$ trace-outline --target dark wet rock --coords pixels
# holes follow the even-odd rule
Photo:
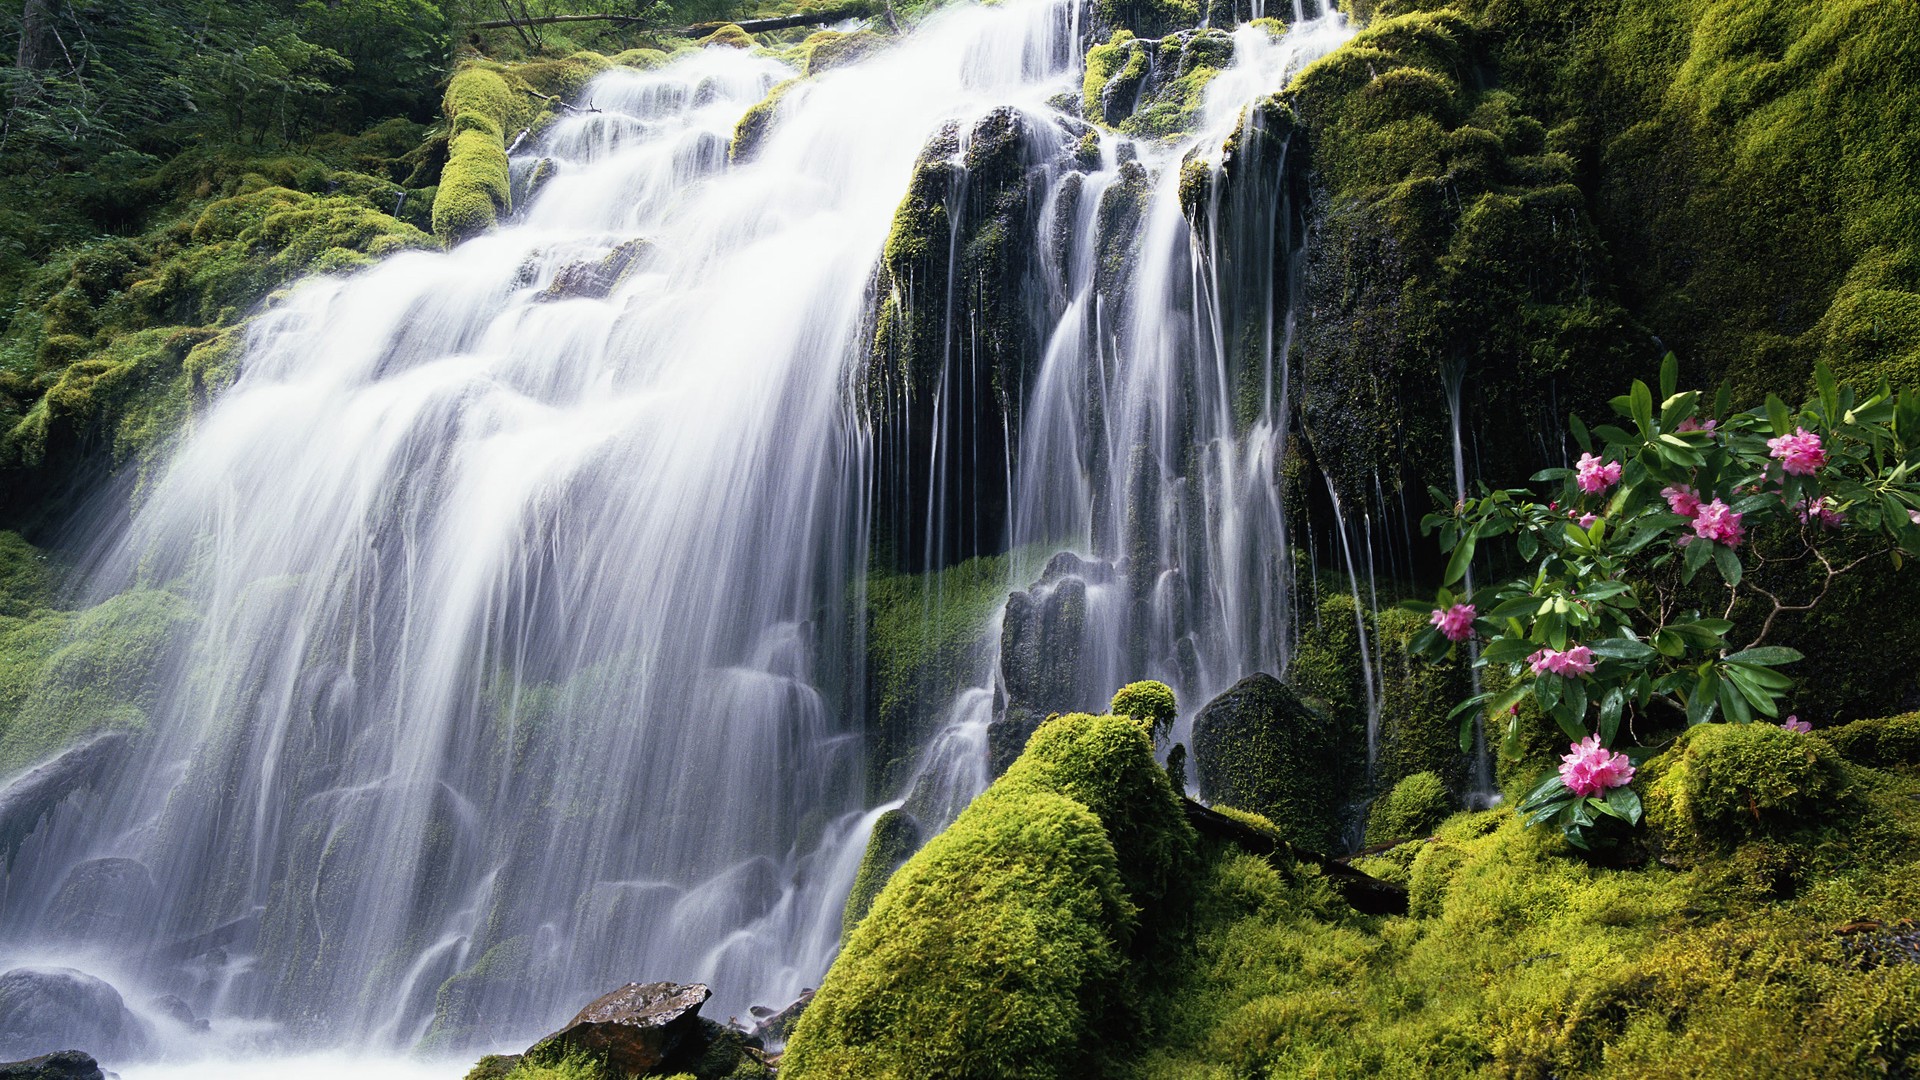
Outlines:
[[[644,239],[632,239],[617,245],[602,258],[596,261],[576,263],[563,267],[537,299],[543,301],[583,298],[599,299],[608,296],[651,248],[651,243]]]
[[[112,1059],[141,1051],[148,1041],[141,1023],[129,1012],[119,992],[103,980],[70,968],[22,968],[0,974],[0,1058],[46,1053],[81,1044]]]
[[[210,1030],[210,1023],[207,1019],[196,1017],[191,1007],[181,998],[176,995],[168,994],[151,999],[148,1005],[153,1011],[165,1016],[190,1029],[203,1032]]]
[[[105,1080],[105,1075],[93,1057],[78,1050],[65,1050],[20,1061],[0,1063],[0,1080]]]
[[[1340,807],[1348,800],[1360,735],[1344,724],[1308,706],[1273,676],[1258,672],[1237,683],[1198,712],[1193,726],[1192,755],[1202,798],[1268,817],[1286,840],[1322,851],[1334,850],[1340,841]]]
[[[989,724],[987,739],[988,760],[992,775],[997,776],[1004,772],[1020,755],[1032,735],[1051,713],[1016,703],[1011,703]]]
[[[158,906],[157,889],[149,869],[137,860],[116,857],[87,860],[70,869],[56,896],[48,920],[49,931],[65,941],[107,943],[145,937]]]
[[[801,1015],[817,993],[814,988],[806,988],[794,1002],[777,1011],[755,1007],[754,1011],[757,1022],[751,1031],[752,1036],[767,1044],[775,1045],[784,1044],[791,1034]]]
[[[53,808],[70,796],[94,783],[127,745],[130,737],[124,732],[111,732],[94,737],[19,775],[0,787],[0,862],[10,862],[19,846]]]
[[[527,1051],[534,1058],[559,1057],[576,1050],[604,1060],[610,1068],[627,1075],[643,1075],[667,1062],[686,1043],[697,1040],[703,1034],[698,1011],[711,996],[711,990],[702,984],[630,983],[590,1003],[564,1027]]]

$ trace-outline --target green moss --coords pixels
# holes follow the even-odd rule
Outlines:
[[[1089,48],[1084,65],[1082,109],[1084,118],[1099,123],[1116,124],[1130,112],[1140,82],[1147,72],[1148,52],[1143,46],[1136,44],[1131,30],[1114,30],[1110,40]]]
[[[1369,812],[1365,839],[1370,845],[1400,841],[1424,836],[1458,808],[1458,799],[1438,775],[1431,772],[1412,773],[1398,781],[1388,794],[1376,801]]]
[[[873,903],[892,875],[919,847],[923,839],[919,825],[910,814],[896,808],[885,813],[876,821],[843,911],[842,936],[849,936],[871,909]]]
[[[1114,846],[1094,814],[1073,799],[1001,781],[899,870],[848,942],[801,1019],[783,1058],[781,1074],[790,1080],[931,1076],[1068,1077],[1083,1075],[1086,1050],[1120,985],[1124,948],[1136,918],[1121,883]]]
[[[667,53],[659,49],[642,47],[624,50],[609,58],[613,64],[640,70],[651,70],[661,66],[667,62]]]
[[[720,27],[698,41],[702,47],[722,46],[745,49],[750,49],[756,46],[754,38],[743,30],[738,25],[729,23]]]
[[[1199,20],[1199,7],[1196,0],[1098,0],[1094,11],[1100,23],[1109,28],[1125,28],[1145,38],[1157,38],[1177,30],[1195,25]]]
[[[739,163],[751,160],[771,130],[776,120],[781,100],[800,83],[798,79],[789,79],[772,87],[765,98],[748,109],[736,125],[734,135],[729,147],[729,157],[731,161]]]
[[[1279,827],[1290,841],[1318,852],[1342,850],[1343,804],[1350,799],[1364,756],[1364,730],[1305,704],[1284,685],[1266,675],[1257,674],[1241,681],[1206,706],[1194,717],[1193,754],[1202,797],[1263,815]]]
[[[1679,744],[1646,768],[1645,799],[1648,825],[1669,858],[1696,859],[1703,853],[1726,850],[1749,838],[1783,835],[1803,830],[1838,801],[1846,786],[1838,756],[1826,741],[1790,732],[1771,724],[1712,724],[1693,727]]]
[[[0,617],[20,617],[29,615],[48,606],[54,597],[55,571],[48,556],[13,532],[0,531]]]
[[[889,791],[905,777],[931,728],[966,679],[971,679],[991,648],[988,619],[1010,592],[1008,555],[967,560],[929,576],[873,572],[866,578],[869,697],[869,777],[874,790]]]
[[[1906,767],[1920,767],[1920,713],[1908,713],[1903,715],[1857,721],[1837,728],[1823,729],[1817,732],[1844,758],[1857,764],[1878,768]]]
[[[1109,710],[1113,715],[1130,717],[1147,725],[1149,732],[1156,735],[1170,728],[1178,714],[1177,701],[1171,688],[1160,682],[1148,680],[1129,683],[1114,694]]]
[[[1418,615],[1398,608],[1380,611],[1373,630],[1379,639],[1378,654],[1382,664],[1378,754],[1374,769],[1375,790],[1392,787],[1404,778],[1430,772],[1449,790],[1465,790],[1468,780],[1468,757],[1459,750],[1459,720],[1448,716],[1454,706],[1472,696],[1473,684],[1464,649],[1448,660],[1433,663],[1408,655],[1408,644],[1428,623]]]
[[[114,597],[80,613],[41,609],[23,617],[0,616],[0,774],[10,772],[101,730],[138,730],[144,727],[153,689],[151,679],[170,659],[194,617],[184,601],[169,592],[137,589]]]

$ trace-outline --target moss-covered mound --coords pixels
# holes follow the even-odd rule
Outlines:
[[[850,935],[872,908],[873,903],[896,869],[906,861],[924,840],[920,827],[911,815],[900,809],[886,811],[875,823],[853,884],[843,909],[842,928],[843,937]]]
[[[1455,815],[1432,830],[1446,791],[1430,773],[1403,782],[1389,802],[1421,822],[1418,839],[1360,863],[1370,873],[1410,884],[1411,915],[1364,917],[1341,903],[1322,878],[1209,841],[1186,847],[1177,950],[1140,954],[1137,941],[1173,909],[1140,904],[1124,883],[1129,845],[1114,843],[1109,813],[1062,794],[1112,776],[1105,806],[1139,805],[1128,754],[1099,749],[1125,729],[1080,716],[1043,726],[1027,756],[889,884],[820,993],[833,1009],[807,1015],[787,1062],[801,1076],[1081,1076],[1158,1080],[1254,1077],[1774,1077],[1902,1075],[1920,1066],[1920,952],[1907,919],[1920,899],[1920,779],[1845,763],[1819,738],[1762,726],[1701,728],[1642,774],[1651,802],[1684,789],[1703,822],[1731,823],[1718,809],[1762,801],[1761,818],[1791,812],[1794,829],[1728,827],[1684,870],[1652,861],[1627,870],[1594,866],[1575,856],[1551,830],[1527,829],[1507,810]],[[1127,998],[1144,1016],[1122,1033],[1085,994],[1090,985]],[[1046,949],[1034,935],[1040,899],[1081,919]],[[993,1009],[1014,999],[1033,1011],[1018,1018]]]
[[[513,206],[507,151],[523,137],[530,136],[553,117],[556,103],[576,96],[592,77],[615,65],[600,54],[583,52],[561,59],[511,65],[476,59],[468,61],[451,79],[442,105],[450,133],[446,162],[432,208],[433,233],[451,243],[492,227]],[[738,27],[723,27],[740,35]]]
[[[851,937],[797,1027],[782,1064],[783,1077],[852,1080],[867,1077],[1079,1077],[1102,1074],[1113,1049],[1123,1044],[1138,994],[1131,985],[1135,957],[1154,954],[1185,903],[1174,903],[1192,869],[1196,842],[1140,725],[1126,717],[1070,715],[1043,724],[1018,762],[951,825],[896,872]]]
[[[1253,812],[1271,820],[1289,841],[1317,851],[1340,850],[1343,829],[1342,808],[1355,790],[1354,782],[1364,761],[1364,735],[1347,722],[1304,703],[1285,685],[1268,675],[1256,674],[1242,680],[1202,709],[1194,719],[1192,752],[1202,797]]]
[[[1366,828],[1366,841],[1371,845],[1396,842],[1425,836],[1459,807],[1459,798],[1439,776],[1431,772],[1420,772],[1405,776],[1370,808]]]

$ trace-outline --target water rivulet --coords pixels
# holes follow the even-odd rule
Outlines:
[[[1129,677],[1164,676],[1193,704],[1251,671],[1285,667],[1292,627],[1288,530],[1278,471],[1289,436],[1288,339],[1301,233],[1288,112],[1268,97],[1348,33],[1338,14],[1119,46],[1154,53],[1131,87],[1083,81],[1084,12],[1072,2],[1023,1],[945,11],[885,51],[789,88],[750,154],[730,144],[739,119],[792,71],[747,51],[716,47],[652,72],[609,72],[514,165],[525,208],[513,222],[443,254],[403,254],[359,275],[308,282],[255,323],[241,380],[206,411],[147,485],[92,578],[99,596],[152,587],[185,597],[196,617],[146,693],[148,728],[89,795],[69,800],[20,847],[5,882],[4,967],[59,961],[108,979],[136,1007],[170,994],[224,1039],[456,1049],[523,1043],[611,985],[631,978],[711,981],[716,1016],[790,999],[826,969],[875,806],[904,799],[935,827],[986,782],[989,725],[1017,733],[1048,709],[1093,706]],[[1000,639],[919,722],[915,768],[870,784],[864,579],[870,564],[919,575],[1003,551],[1008,586],[1036,581],[992,617]],[[1096,133],[1060,95],[1123,114],[1158,93],[1190,135]],[[168,1008],[146,1018],[127,1058],[199,1039]],[[1175,85],[1205,60],[1222,71],[1210,84]]]

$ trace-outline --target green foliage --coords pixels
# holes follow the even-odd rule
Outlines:
[[[1424,836],[1458,808],[1458,800],[1438,775],[1431,772],[1419,772],[1404,777],[1370,809],[1367,822],[1366,839],[1369,845],[1395,842]]]
[[[1691,730],[1678,746],[1651,765],[1645,782],[1649,827],[1669,858],[1689,859],[1728,849],[1748,839],[1792,833],[1834,813],[1847,784],[1836,753],[1823,739],[1757,723],[1749,726],[1713,725]]]
[[[842,927],[843,939],[851,934],[871,909],[873,903],[896,869],[906,861],[920,845],[923,838],[918,823],[903,810],[895,809],[884,813],[875,823],[843,910]]]
[[[1130,717],[1147,725],[1150,734],[1156,735],[1170,728],[1178,714],[1177,701],[1171,688],[1160,682],[1148,680],[1129,683],[1114,694],[1109,710],[1113,715]]]
[[[1697,571],[1712,564],[1736,604],[1746,575],[1739,549],[1749,528],[1800,521],[1798,558],[1819,562],[1829,583],[1847,571],[1830,557],[1832,534],[1841,527],[1862,530],[1890,547],[1894,561],[1920,550],[1920,390],[1893,395],[1884,384],[1861,398],[1819,368],[1820,397],[1795,411],[1771,395],[1765,408],[1732,414],[1724,395],[1709,408],[1698,391],[1677,391],[1677,363],[1668,356],[1658,397],[1641,381],[1612,405],[1633,426],[1588,428],[1575,417],[1573,434],[1584,450],[1578,470],[1545,469],[1534,479],[1561,482],[1558,500],[1544,505],[1521,489],[1486,492],[1425,520],[1450,556],[1436,609],[1475,620],[1457,636],[1488,635],[1479,663],[1506,670],[1508,685],[1463,703],[1462,746],[1470,736],[1473,707],[1482,704],[1517,739],[1519,718],[1510,708],[1528,694],[1575,741],[1595,731],[1602,745],[1611,745],[1625,722],[1663,709],[1696,725],[1720,715],[1739,724],[1777,715],[1793,681],[1773,668],[1802,659],[1798,650],[1765,644],[1770,614],[1751,643],[1736,652],[1727,639],[1734,622],[1702,615],[1685,590]],[[1447,588],[1463,578],[1481,540],[1509,536],[1528,574],[1478,591],[1464,607]],[[1440,657],[1454,648],[1436,624],[1411,643],[1413,650]],[[1761,588],[1776,613],[1790,603]]]
[[[1196,0],[1097,0],[1095,13],[1101,24],[1109,28],[1125,28],[1145,38],[1156,38],[1195,24],[1199,21],[1199,7]]]

